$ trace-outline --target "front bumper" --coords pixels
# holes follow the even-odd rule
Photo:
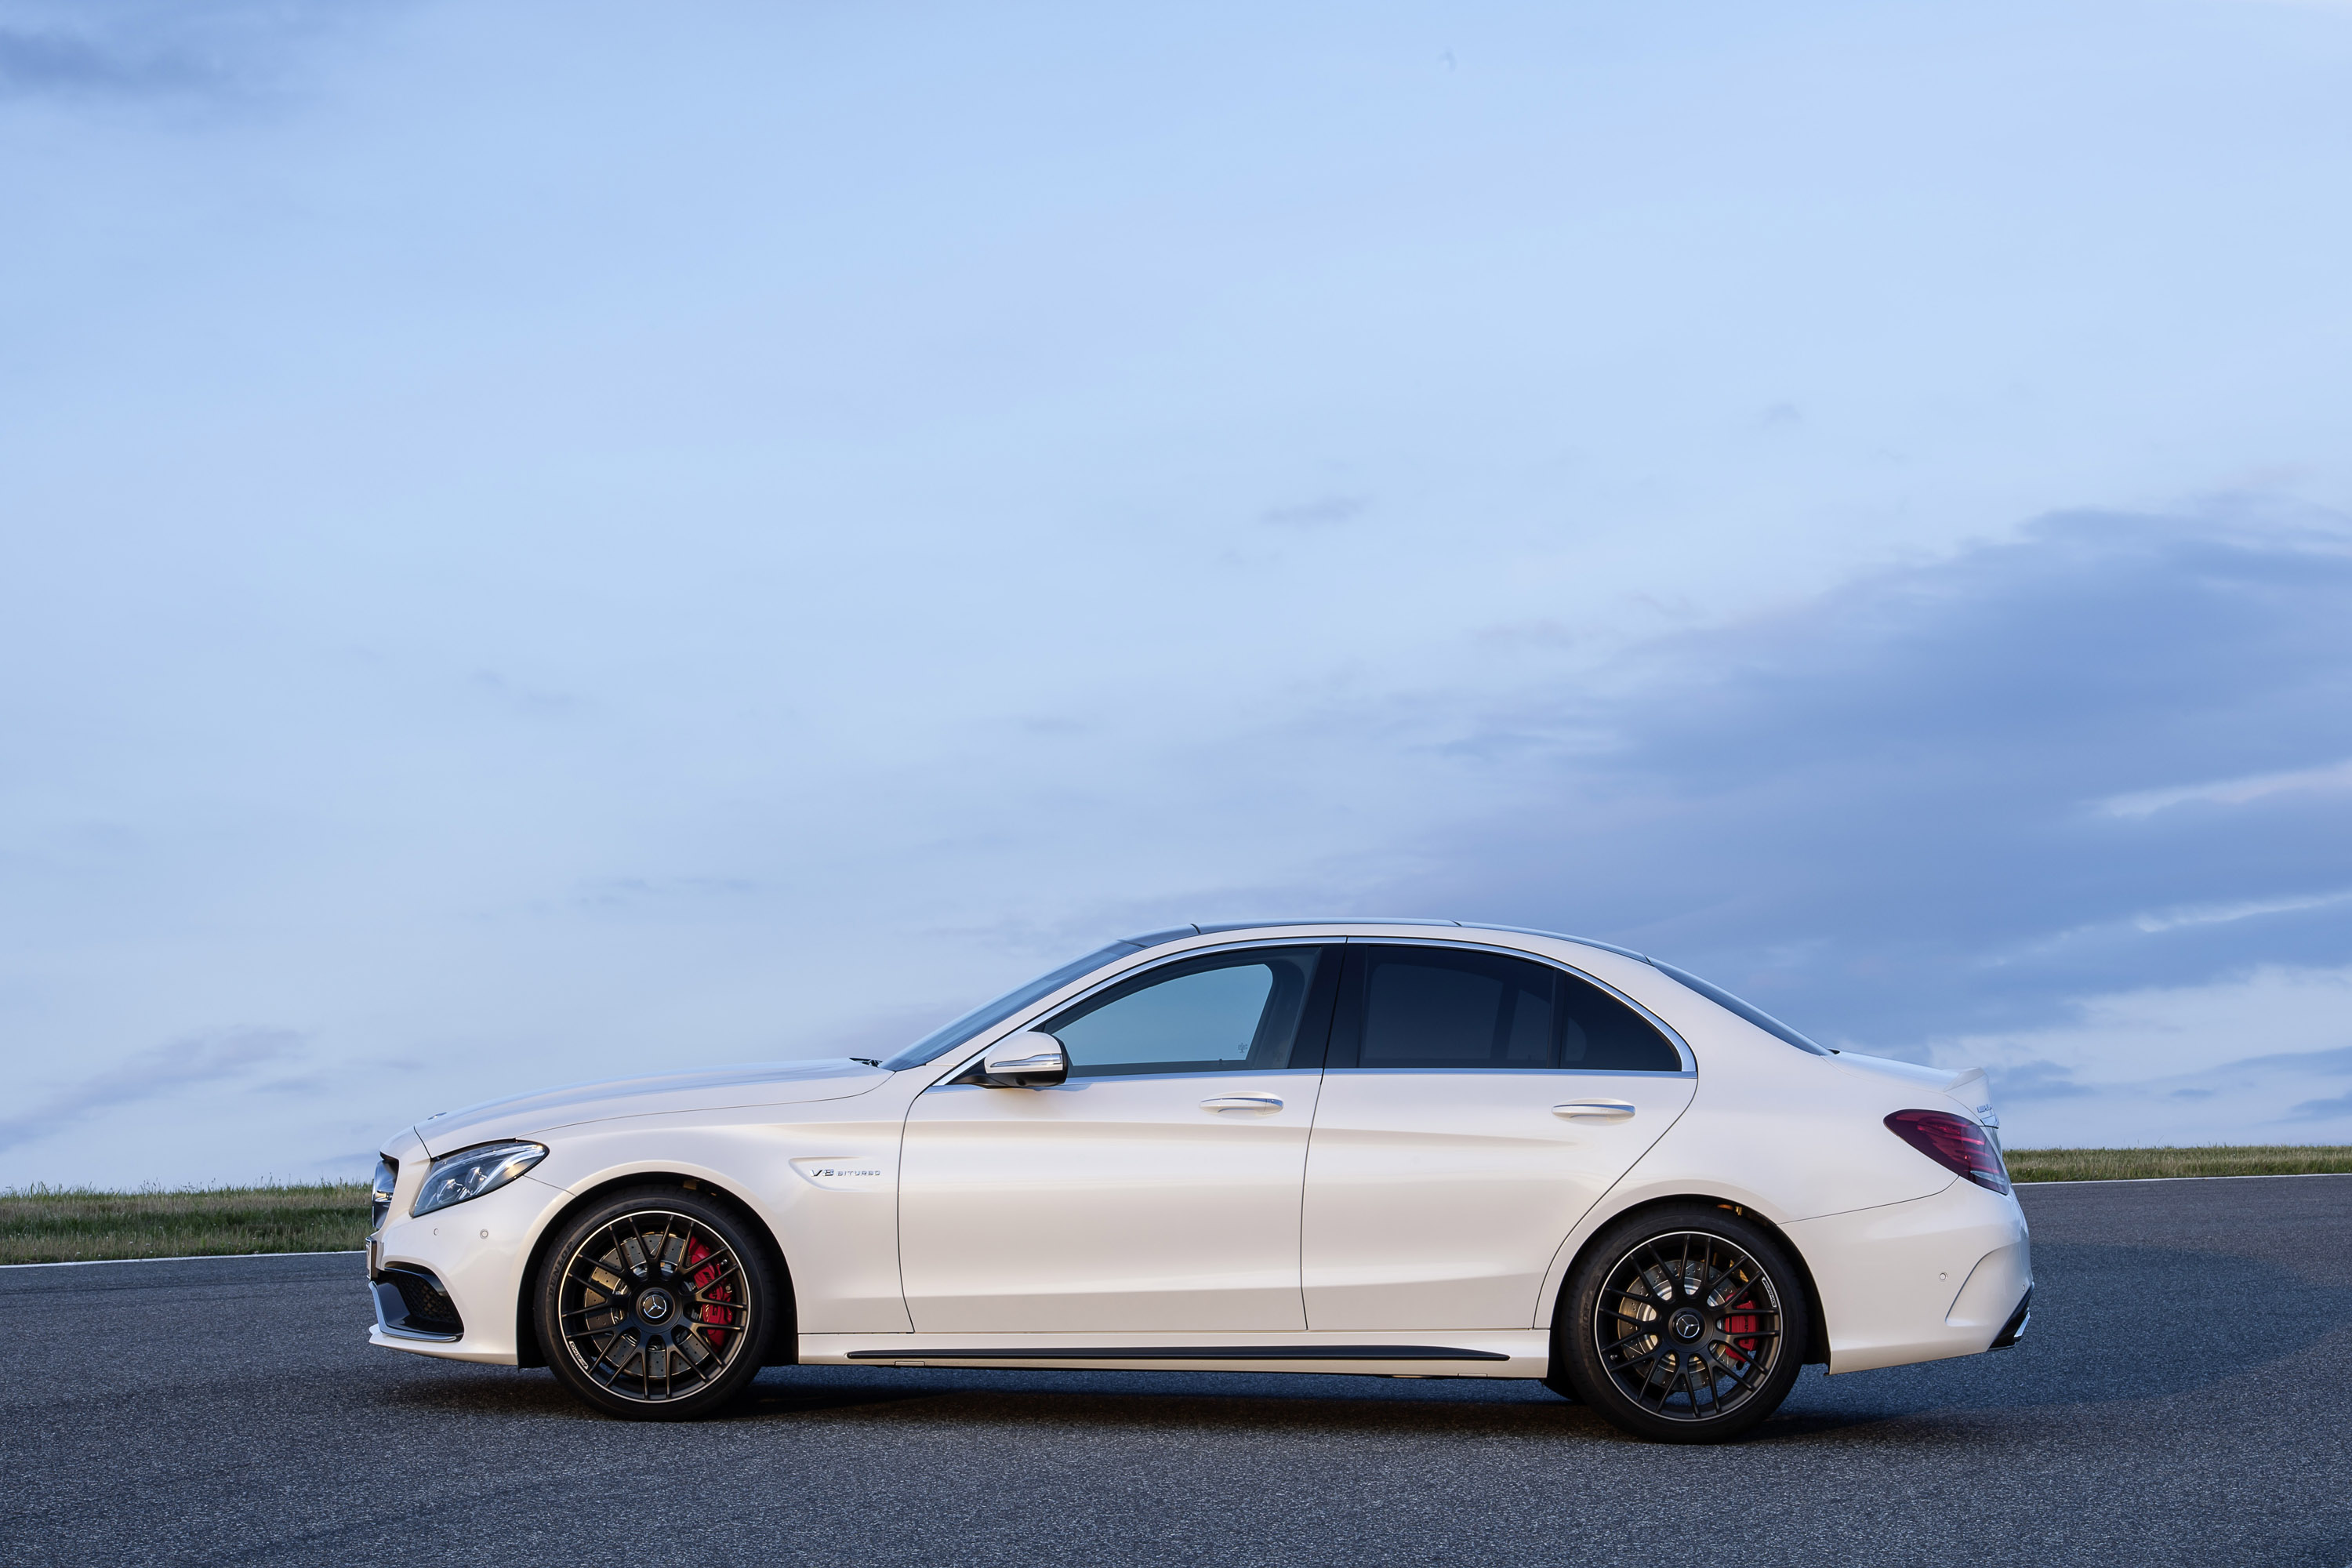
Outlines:
[[[415,1218],[404,1213],[414,1194],[404,1192],[382,1227],[367,1240],[368,1275],[376,1319],[369,1332],[370,1343],[443,1358],[496,1364],[517,1364],[525,1269],[540,1233],[567,1200],[566,1192],[526,1174],[490,1194]]]
[[[464,1323],[444,1285],[429,1271],[411,1266],[397,1266],[388,1269],[371,1268],[370,1278],[377,1319],[377,1330],[386,1337],[452,1344],[464,1338]]]

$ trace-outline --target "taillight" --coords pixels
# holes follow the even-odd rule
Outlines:
[[[1907,1109],[1885,1117],[1887,1128],[1939,1164],[1997,1194],[2007,1194],[2011,1190],[2000,1153],[1978,1124],[1958,1114]]]

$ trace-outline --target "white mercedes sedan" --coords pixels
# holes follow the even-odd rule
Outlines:
[[[1982,1076],[1830,1050],[1694,975],[1612,945],[1507,927],[1388,921],[1185,927],[1119,941],[962,1016],[892,1057],[773,1064],[586,1085],[431,1116],[384,1146],[366,1253],[380,1346],[465,1361],[547,1367],[585,1403],[618,1416],[681,1419],[719,1409],[768,1364],[1167,1369],[1537,1379],[1632,1433],[1663,1441],[1721,1441],[1762,1422],[1809,1363],[1836,1373],[1975,1353],[2016,1342],[2032,1299],[2027,1226],[2006,1176]]]

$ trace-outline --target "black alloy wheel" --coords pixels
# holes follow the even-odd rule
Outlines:
[[[1771,1234],[1727,1208],[1680,1204],[1632,1215],[1596,1237],[1568,1282],[1554,1329],[1554,1375],[1569,1383],[1578,1397],[1622,1430],[1654,1440],[1687,1443],[1720,1442],[1748,1432],[1776,1410],[1792,1386],[1811,1341],[1811,1324],[1802,1285],[1786,1249]]]
[[[551,1368],[575,1395],[605,1413],[637,1419],[688,1419],[714,1413],[740,1394],[760,1370],[779,1315],[779,1293],[768,1256],[747,1219],[729,1205],[690,1190],[665,1185],[625,1191],[572,1220],[544,1253],[536,1292],[538,1331]]]

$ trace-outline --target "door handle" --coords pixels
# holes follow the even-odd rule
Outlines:
[[[1278,1110],[1283,1108],[1284,1101],[1276,1096],[1250,1094],[1213,1097],[1201,1100],[1201,1109],[1213,1112],[1236,1111],[1264,1113]]]
[[[1636,1108],[1630,1103],[1620,1100],[1596,1100],[1569,1102],[1554,1106],[1551,1113],[1566,1121],[1607,1123],[1621,1122],[1630,1119],[1635,1114]]]

